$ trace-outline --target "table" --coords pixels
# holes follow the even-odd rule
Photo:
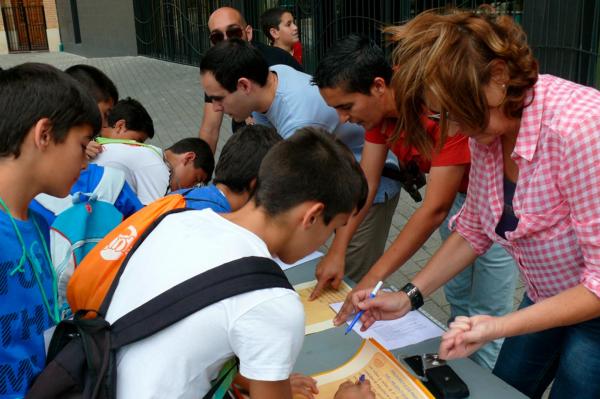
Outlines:
[[[349,360],[358,349],[362,341],[361,337],[353,331],[344,337],[345,325],[318,333],[305,336],[304,344],[296,364],[294,371],[309,375],[335,368]],[[496,398],[527,399],[524,395],[469,359],[456,359],[448,362],[454,371],[463,379],[469,388],[470,394],[469,398],[478,399],[492,399]],[[391,351],[398,358],[417,354],[430,353],[437,353],[439,346],[440,338],[436,338]],[[285,271],[290,282],[294,285],[315,279],[314,274],[318,258]]]

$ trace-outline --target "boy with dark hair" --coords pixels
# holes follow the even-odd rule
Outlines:
[[[112,203],[125,218],[139,210],[142,206],[137,196],[126,181],[124,175],[119,171],[112,170],[107,172],[104,167],[90,163],[86,168],[82,170],[79,177],[70,190],[70,194],[100,192],[112,198]],[[108,127],[107,114],[118,101],[118,91],[114,84],[101,70],[89,65],[78,64],[67,68],[65,72],[76,80],[95,100],[102,118],[102,127]],[[57,215],[72,204],[71,196],[59,199],[41,193],[31,202],[30,207],[44,217],[48,225],[51,226]],[[93,144],[97,144],[99,150],[101,149],[100,145],[91,140],[88,146],[88,153]],[[106,201],[107,199],[101,194],[97,199]]]
[[[236,39],[230,39],[211,48],[205,53],[200,66],[202,83],[207,94],[213,98],[213,106],[218,110],[229,114],[236,120],[243,120],[251,114],[257,123],[275,127],[282,137],[286,138],[292,135],[297,129],[307,126],[316,126],[324,128],[341,139],[352,151],[357,159],[360,159],[365,141],[364,129],[357,125],[346,121],[362,123],[361,119],[351,118],[339,118],[335,109],[327,105],[319,93],[319,89],[311,83],[311,76],[282,65],[276,65],[268,69],[260,59],[260,54],[251,45]],[[348,247],[344,251],[349,262],[353,264],[354,272],[350,278],[360,279],[368,269],[382,254],[398,199],[400,188],[399,182],[383,177],[374,197],[369,214]],[[398,170],[397,160],[386,151],[383,163],[390,169]]]
[[[294,56],[294,44],[299,43],[298,28],[295,23],[294,18],[291,12],[285,9],[276,7],[267,10],[260,16],[260,22],[263,32],[270,42],[272,46],[280,48]]]
[[[181,282],[226,262],[249,256],[270,257],[277,256],[285,262],[292,263],[318,248],[335,229],[343,225],[350,215],[363,205],[367,191],[366,182],[359,166],[345,146],[320,129],[303,129],[291,138],[275,145],[263,159],[258,175],[254,199],[234,213],[220,215],[211,210],[178,212],[167,216],[158,224],[130,259],[117,287],[106,315],[107,321],[113,322],[128,312]],[[304,311],[297,294],[290,289],[270,288],[257,290],[220,301],[193,314],[156,334],[121,349],[117,352],[117,396],[122,398],[155,396],[164,397],[204,396],[224,363],[236,355],[239,359],[239,372],[249,380],[250,398],[283,399],[292,397],[289,377],[304,338]],[[366,386],[343,386],[338,398],[347,398],[351,388],[369,390]],[[139,378],[139,364],[144,364],[144,378]]]
[[[427,173],[429,177],[424,200],[411,216],[390,247],[381,257],[367,265],[356,289],[369,287],[386,278],[409,260],[438,228],[443,240],[449,235],[447,225],[450,217],[459,211],[466,196],[470,155],[467,138],[460,134],[447,138],[442,144],[437,119],[429,120],[424,109],[423,121],[426,138],[435,150],[429,157],[408,146],[403,132],[399,134],[395,131],[397,111],[393,88],[390,87],[392,70],[381,49],[366,37],[351,35],[336,43],[325,55],[318,66],[313,80],[327,103],[337,109],[341,120],[358,120],[366,129],[361,165],[369,183],[369,198],[373,197],[381,179],[385,157],[389,149],[395,153],[407,170],[411,163],[417,172]],[[512,310],[517,268],[506,251],[496,244],[477,259],[461,278],[449,282],[445,288],[445,294],[451,306],[451,317],[467,314],[504,314]],[[338,230],[329,251],[316,267],[318,283],[312,296],[316,298],[327,285],[337,286],[345,274],[355,274],[350,260],[344,255],[345,249],[365,215],[368,205],[361,213],[350,219],[349,224]],[[501,343],[496,342],[476,354],[474,360],[484,367],[492,368]],[[344,315],[350,306],[346,306],[336,319],[338,323],[345,321]],[[385,240],[371,244],[385,246]],[[404,290],[411,291],[407,285]]]
[[[211,150],[203,140],[198,138],[186,138],[175,143],[163,152],[160,148],[151,145],[134,142],[104,142],[102,152],[92,162],[118,169],[124,172],[126,180],[144,205],[164,196],[167,192],[187,188],[210,181],[214,166],[214,158]]]
[[[119,97],[117,88],[110,78],[97,68],[89,65],[77,64],[66,69],[65,72],[71,76],[81,84],[96,101],[101,114],[103,127],[108,126],[108,115],[113,106],[118,102]]]
[[[61,197],[66,196],[86,162],[85,149],[88,142],[101,128],[101,118],[95,100],[70,76],[49,65],[27,63],[0,72],[0,237],[0,319],[2,323],[2,339],[0,343],[0,397],[23,397],[32,381],[45,365],[44,332],[58,322],[57,296],[51,263],[47,254],[47,228],[43,219],[27,209],[31,201],[39,192]]]
[[[102,129],[101,136],[107,138],[133,140],[142,143],[154,137],[154,125],[152,119],[143,105],[137,100],[128,97],[118,101],[108,115],[108,129]]]
[[[254,190],[259,168],[262,160],[271,147],[282,140],[274,129],[259,125],[250,125],[242,128],[225,143],[215,169],[215,175],[211,186],[179,191],[186,199],[187,207],[198,210],[209,208],[217,212],[229,212],[237,210],[247,203]]]
[[[214,166],[214,158],[212,152],[205,142],[200,139],[183,139],[164,151],[158,147],[143,143],[146,139],[154,136],[154,127],[152,119],[142,104],[135,100],[128,98],[118,102],[113,109],[109,118],[109,127],[102,130],[102,137],[96,139],[102,146],[102,150],[91,162],[104,166],[112,167],[123,171],[127,182],[138,196],[141,202],[145,205],[165,195],[168,191],[191,187],[200,183],[205,183],[210,180]]]
[[[179,140],[173,144],[164,151],[164,159],[169,166],[171,171],[170,190],[176,190],[180,188],[191,187],[200,184],[207,184],[211,179],[215,165],[213,153],[207,143],[202,139],[195,137],[190,137]]]

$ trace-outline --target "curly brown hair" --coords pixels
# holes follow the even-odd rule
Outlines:
[[[475,129],[484,128],[488,123],[490,110],[482,87],[490,82],[492,65],[499,60],[505,63],[508,77],[505,98],[500,106],[505,115],[517,118],[521,116],[523,108],[533,99],[526,97],[538,78],[538,65],[526,40],[526,35],[520,26],[510,17],[495,15],[489,7],[473,11],[453,9],[431,10],[422,13],[404,25],[388,27],[384,31],[395,46],[393,53],[393,63],[397,66],[391,85],[394,91],[398,117],[396,131],[391,140],[396,141],[402,131],[407,144],[418,150],[423,156],[430,157],[434,147],[433,141],[426,133],[420,120],[425,108],[424,96],[426,92],[437,99],[440,105],[442,138],[441,147],[447,134],[447,114],[464,126]]]

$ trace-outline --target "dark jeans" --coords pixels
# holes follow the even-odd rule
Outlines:
[[[497,376],[531,398],[540,398],[554,378],[550,399],[568,398],[573,399],[600,398],[600,317],[588,321],[570,326],[551,329],[536,333],[506,338],[502,347],[493,372]],[[520,308],[529,306],[534,303],[525,295]]]

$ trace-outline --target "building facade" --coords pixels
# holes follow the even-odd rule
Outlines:
[[[0,54],[6,54],[12,52],[41,51],[60,51],[60,34],[55,0],[0,0],[0,5],[2,16],[0,20]]]

